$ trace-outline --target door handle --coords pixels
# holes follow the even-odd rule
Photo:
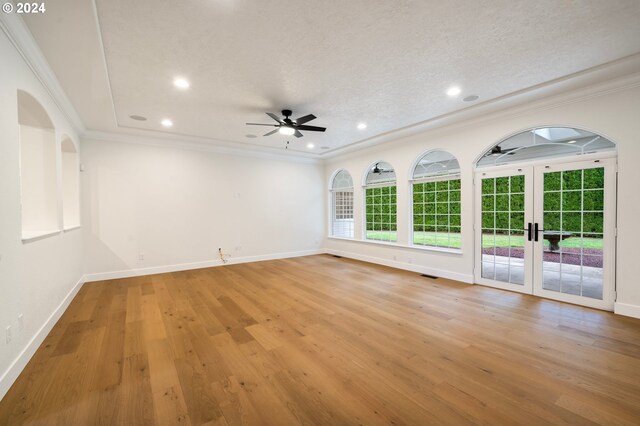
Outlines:
[[[530,222],[529,221],[528,226],[525,230],[527,230],[528,240],[528,241],[532,241],[532,223]]]
[[[538,233],[540,232],[544,232],[544,229],[539,229],[539,224],[537,223],[535,223],[534,230],[534,241],[537,242],[538,240]]]

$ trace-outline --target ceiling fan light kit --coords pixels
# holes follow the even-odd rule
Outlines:
[[[281,134],[289,136],[293,135],[299,138],[303,136],[302,131],[312,131],[323,132],[327,129],[323,127],[305,125],[304,124],[317,118],[312,113],[294,120],[290,119],[293,111],[286,109],[281,111],[284,118],[281,118],[274,114],[267,112],[266,114],[279,124],[245,123],[248,125],[255,125],[275,127],[277,128],[263,135],[264,136],[268,136],[278,132]]]

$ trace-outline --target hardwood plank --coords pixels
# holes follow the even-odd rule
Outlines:
[[[84,285],[0,404],[0,424],[48,425],[179,424],[239,425],[244,424],[603,424],[640,424],[640,321],[604,312],[518,294],[441,279],[429,279],[410,272],[323,255],[88,283]]]
[[[279,338],[278,333],[271,332],[268,328],[261,324],[256,324],[248,327],[246,329],[258,342],[264,349],[268,351],[282,346],[285,344],[285,341]]]
[[[191,424],[191,420],[189,416],[189,411],[183,397],[179,379],[168,343],[164,340],[148,341],[148,349],[149,371],[154,373],[150,375],[150,384],[153,395],[155,420],[157,424],[165,423],[170,424]]]

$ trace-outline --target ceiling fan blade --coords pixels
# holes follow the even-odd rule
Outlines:
[[[300,130],[311,131],[316,131],[323,132],[327,129],[323,127],[314,126],[300,125],[295,127]]]
[[[312,114],[310,114],[299,118],[296,120],[294,121],[299,125],[300,125],[315,119],[316,118],[318,118]]]
[[[298,138],[303,137],[303,135],[300,131],[296,129],[294,135]]]
[[[263,126],[278,127],[278,125],[269,124],[255,123],[246,123],[246,125],[256,125]]]
[[[262,136],[268,136],[273,134],[279,131],[279,128],[276,129],[265,134]]]
[[[272,113],[267,112],[266,114],[279,123],[281,123],[282,124],[283,122],[278,116]]]

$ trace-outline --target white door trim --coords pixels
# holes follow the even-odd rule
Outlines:
[[[544,228],[543,218],[544,208],[543,203],[544,173],[549,172],[576,170],[604,167],[604,190],[603,247],[603,296],[602,300],[577,295],[567,294],[543,288],[543,241],[541,237],[538,242],[534,242],[533,295],[605,310],[613,310],[615,298],[615,260],[616,238],[615,234],[616,220],[616,158],[603,158],[584,161],[577,161],[535,166],[534,171],[534,186],[535,190],[534,203],[534,220],[540,224],[540,229]]]
[[[532,294],[533,289],[532,274],[532,265],[531,258],[532,243],[527,240],[527,232],[523,227],[523,233],[525,237],[524,250],[524,284],[522,285],[499,281],[482,277],[482,179],[522,175],[525,177],[525,191],[524,224],[533,223],[533,166],[527,166],[505,168],[503,166],[498,170],[481,170],[476,173],[475,182],[475,201],[476,205],[475,214],[475,253],[474,282],[480,284],[486,285],[507,290],[519,292],[527,294]]]
[[[581,156],[569,162],[567,157],[536,161],[520,166],[512,164],[477,169],[474,176],[474,283],[491,286],[497,288],[513,291],[604,310],[613,310],[615,300],[616,252],[616,196],[617,192],[616,165],[617,160],[615,153],[596,153]],[[542,247],[544,239],[540,238],[538,242],[529,242],[525,236],[525,285],[519,285],[482,278],[482,178],[510,176],[517,174],[525,174],[525,225],[530,222],[543,224],[543,182],[544,172],[591,168],[604,167],[605,171],[605,202],[603,240],[603,300],[562,293],[542,288]]]

